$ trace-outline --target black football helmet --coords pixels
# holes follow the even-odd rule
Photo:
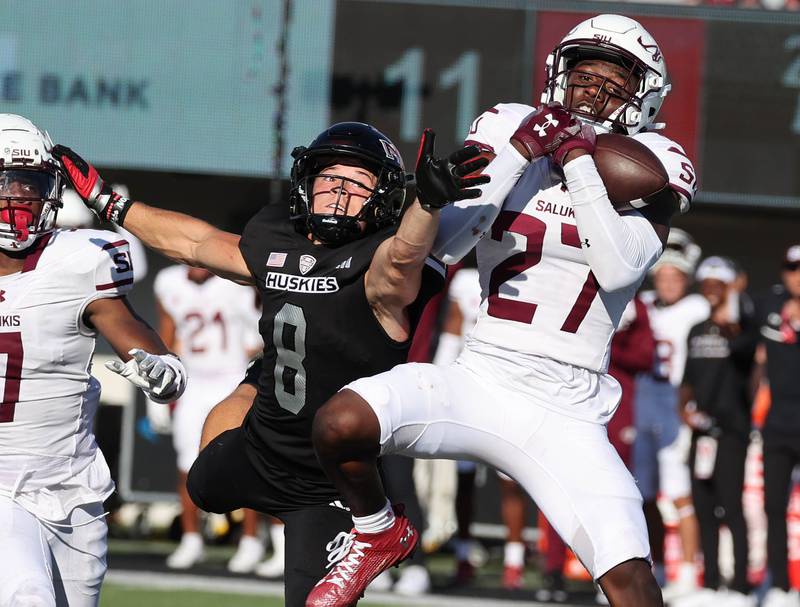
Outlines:
[[[372,126],[357,122],[341,122],[333,125],[318,135],[308,147],[296,147],[292,153],[294,160],[291,172],[290,215],[300,233],[311,234],[324,244],[339,245],[398,221],[405,198],[406,175],[401,156],[391,140]],[[313,212],[312,190],[314,180],[326,166],[339,163],[346,164],[350,162],[366,168],[377,176],[377,181],[359,213],[353,217],[341,213],[323,214]],[[359,222],[366,223],[366,230],[362,230]]]

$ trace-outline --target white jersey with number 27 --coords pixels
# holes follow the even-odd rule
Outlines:
[[[608,366],[611,341],[622,314],[640,283],[612,292],[600,288],[585,258],[583,248],[592,245],[581,238],[574,217],[570,195],[547,158],[542,158],[528,167],[505,200],[498,217],[476,247],[483,299],[480,316],[472,337],[478,341],[504,349],[540,356],[597,372],[605,372]],[[679,145],[656,133],[645,133],[635,136],[661,159],[670,177],[670,183],[677,193],[690,199],[694,192],[694,170]],[[519,122],[519,104],[514,104],[515,111],[504,121],[503,103],[485,113],[475,121],[466,140],[497,149],[505,145]]]

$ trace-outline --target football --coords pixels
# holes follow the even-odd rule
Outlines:
[[[669,182],[667,173],[658,157],[645,145],[631,137],[618,134],[601,134],[597,136],[594,160],[600,175],[604,183],[610,200],[617,210],[628,210],[635,207],[630,202],[654,195],[666,187]]]

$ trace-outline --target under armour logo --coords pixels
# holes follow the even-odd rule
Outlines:
[[[587,238],[583,240],[582,245],[583,246],[584,246],[587,248],[591,247],[590,246],[588,238]]]
[[[4,298],[5,292],[4,290],[0,290],[0,302],[4,302],[5,300],[5,296]]]
[[[546,135],[546,131],[549,126],[556,126],[560,123],[553,118],[552,114],[548,114],[545,116],[546,122],[540,125],[535,125],[534,129],[540,137],[544,137]]]

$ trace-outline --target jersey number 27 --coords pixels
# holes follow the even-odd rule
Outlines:
[[[493,269],[490,277],[488,301],[488,314],[494,317],[529,324],[531,323],[537,307],[536,303],[516,300],[500,297],[499,290],[502,284],[521,274],[541,261],[544,240],[547,224],[539,219],[523,213],[503,210],[493,224],[491,234],[492,240],[501,241],[505,232],[525,236],[527,241],[525,251],[514,254],[504,260]],[[568,313],[560,330],[569,333],[576,333],[586,316],[599,288],[596,279],[591,270],[578,296]],[[576,226],[572,224],[561,223],[561,244],[579,249],[581,245]]]

